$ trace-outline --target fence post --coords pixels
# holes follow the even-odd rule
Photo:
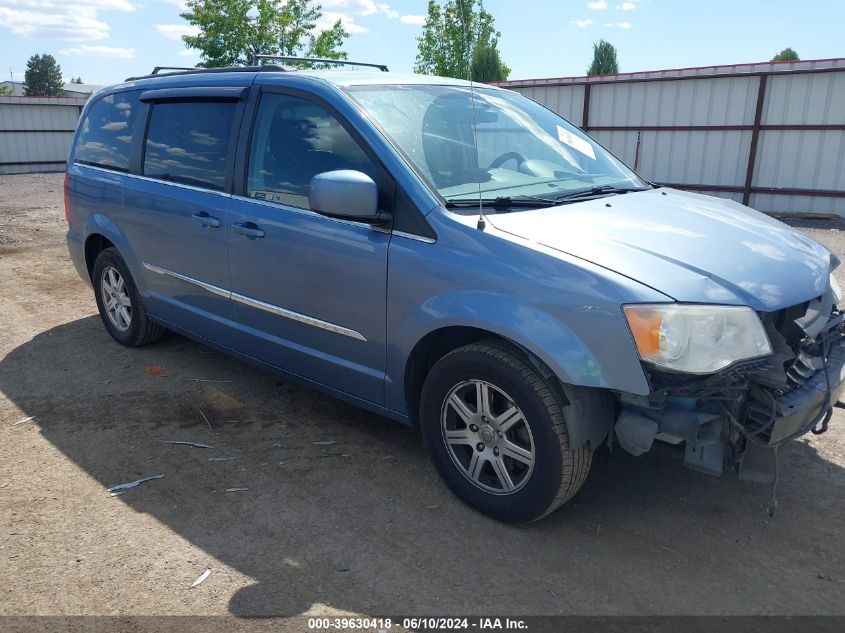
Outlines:
[[[746,175],[743,191],[742,205],[749,205],[757,153],[757,149],[762,119],[768,75],[764,73],[760,75],[759,85],[756,104],[755,116],[752,131]]]
[[[589,123],[590,94],[591,84],[587,82],[584,85],[584,95],[582,115],[582,122],[581,129],[586,132],[588,131]]]

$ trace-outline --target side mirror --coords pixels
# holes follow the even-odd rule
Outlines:
[[[345,170],[338,170],[319,174],[313,177],[310,184],[310,205],[312,210],[331,216],[375,222],[386,220],[385,215],[378,212],[378,191],[376,183],[367,175],[359,171]]]

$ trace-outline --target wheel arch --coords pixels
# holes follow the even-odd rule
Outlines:
[[[477,326],[451,325],[431,330],[417,342],[409,355],[404,374],[405,395],[410,421],[415,426],[419,426],[420,399],[423,385],[428,374],[438,361],[451,352],[471,343],[488,342],[505,348],[528,362],[555,390],[565,411],[569,411],[567,422],[570,439],[574,448],[590,445],[593,449],[597,448],[611,430],[613,422],[614,397],[608,389],[567,384],[542,357],[523,344],[495,330]]]
[[[146,295],[146,287],[140,264],[128,239],[115,222],[105,215],[97,213],[90,216],[85,225],[84,255],[86,268],[90,280],[93,270],[94,264],[99,253],[106,248],[114,247],[124,260],[129,269],[135,283],[142,295]]]
[[[93,282],[93,270],[95,261],[101,252],[107,248],[113,248],[114,244],[104,235],[100,233],[92,233],[86,238],[84,246],[85,262],[89,278]]]

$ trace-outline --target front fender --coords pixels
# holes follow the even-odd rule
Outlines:
[[[605,343],[598,348],[589,344],[568,325],[537,306],[525,303],[510,295],[478,291],[456,291],[432,297],[409,314],[392,333],[388,359],[388,377],[395,377],[388,383],[401,385],[409,357],[415,345],[427,335],[439,329],[456,326],[470,327],[485,330],[516,343],[544,362],[565,385],[611,389],[644,395],[649,392],[648,384],[629,335],[622,322],[621,314],[590,315],[587,319],[593,328],[605,332]],[[405,412],[405,393],[391,395],[388,387],[388,407]],[[614,329],[602,321],[618,322]]]

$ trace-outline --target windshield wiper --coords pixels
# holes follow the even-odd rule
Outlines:
[[[551,206],[559,204],[558,200],[542,197],[525,195],[516,197],[502,196],[494,198],[458,199],[451,198],[446,200],[446,208],[477,208],[480,206],[488,208],[536,207]]]
[[[622,188],[611,185],[602,185],[585,189],[578,190],[554,197],[557,203],[566,200],[573,200],[582,198],[600,196],[608,194],[624,194],[632,192],[643,191],[650,189],[641,187],[629,188]]]

